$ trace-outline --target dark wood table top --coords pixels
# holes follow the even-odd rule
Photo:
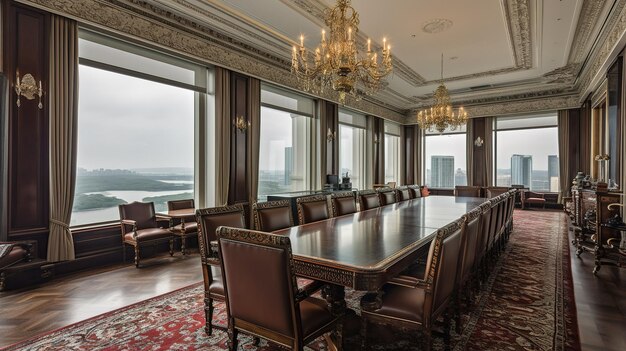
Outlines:
[[[173,218],[177,219],[191,217],[195,217],[195,212],[196,212],[195,208],[186,208],[188,209],[169,210],[165,212],[161,212],[157,213],[157,215],[165,217]]]
[[[483,203],[486,199],[442,196],[431,196],[401,202],[386,206],[274,232],[283,235],[289,235],[295,260],[297,264],[296,270],[298,274],[339,284],[361,290],[370,290],[383,284],[386,277],[406,267],[391,267],[408,258],[419,249],[430,242],[438,229],[452,222]],[[407,265],[411,262],[402,262]]]

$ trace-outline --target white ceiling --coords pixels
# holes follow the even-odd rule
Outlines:
[[[471,104],[480,101],[509,95],[535,93],[543,91],[565,91],[572,89],[582,63],[587,56],[614,0],[388,0],[384,1],[352,0],[353,6],[360,15],[360,34],[381,46],[383,36],[390,42],[394,59],[394,73],[389,79],[388,89],[374,96],[374,100],[402,110],[416,109],[427,103],[440,77],[440,57],[444,54],[444,79],[455,100]],[[305,37],[305,45],[312,50],[318,45],[323,24],[322,12],[325,6],[334,6],[334,0],[175,0],[152,0],[153,3],[224,32],[240,41],[248,43],[288,63],[292,47],[302,33]],[[453,25],[443,32],[431,34],[421,30],[426,22],[435,19],[448,19]],[[565,70],[565,78],[550,76],[550,72],[558,69]],[[216,14],[221,20],[215,22]]]

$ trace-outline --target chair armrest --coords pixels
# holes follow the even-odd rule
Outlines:
[[[136,238],[137,234],[136,231],[137,229],[135,220],[125,219],[121,219],[120,222],[122,226],[123,227],[124,225],[128,225],[132,226],[131,232],[133,233],[133,238],[137,239]],[[126,231],[124,227],[123,229],[122,227],[123,235],[122,235],[123,237]]]
[[[158,215],[155,215],[156,223],[157,221],[157,226],[159,226],[159,222],[164,222],[168,223],[166,225],[167,227],[171,227],[171,218],[169,217],[164,216],[160,215],[156,214]]]
[[[220,262],[219,258],[215,257],[209,257],[205,259],[205,264],[213,266],[220,266]]]
[[[123,223],[121,224],[130,225],[134,227],[136,226],[136,221],[128,219],[123,219],[119,222]]]
[[[296,295],[296,302],[299,302],[305,299],[310,296],[315,292],[320,289],[326,284],[320,281],[313,281],[313,282],[300,289],[298,289],[298,291]]]
[[[393,278],[387,283],[391,284],[411,288],[421,288],[426,290],[431,288],[431,284],[430,284],[423,280],[410,276],[404,275],[400,275]]]

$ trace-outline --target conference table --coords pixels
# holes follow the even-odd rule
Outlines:
[[[361,291],[375,292],[387,282],[409,266],[428,246],[438,230],[484,203],[487,199],[481,198],[441,196],[429,196],[400,202],[386,206],[276,231],[273,233],[289,236],[291,241],[295,273],[300,276],[328,283],[324,289],[324,295],[334,314],[341,315],[346,314],[345,287]]]

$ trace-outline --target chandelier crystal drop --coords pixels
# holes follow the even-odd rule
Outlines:
[[[440,134],[447,130],[453,131],[467,123],[468,116],[466,111],[461,106],[456,112],[452,107],[449,92],[444,83],[443,78],[443,53],[441,59],[441,81],[439,86],[434,93],[434,101],[432,106],[423,110],[418,112],[417,117],[417,122],[421,129],[432,131],[437,130]]]
[[[326,87],[330,87],[339,93],[340,102],[344,105],[346,95],[350,95],[359,100],[365,95],[369,95],[381,89],[384,85],[384,78],[392,72],[392,63],[390,51],[390,47],[384,38],[381,55],[371,49],[371,41],[367,39],[367,51],[365,56],[360,55],[357,47],[359,16],[351,5],[349,0],[338,0],[336,6],[325,11],[325,23],[330,29],[329,35],[323,30],[320,44],[312,54],[304,47],[304,37],[300,35],[300,46],[293,46],[291,72],[295,74],[303,89],[316,94],[322,93]]]

